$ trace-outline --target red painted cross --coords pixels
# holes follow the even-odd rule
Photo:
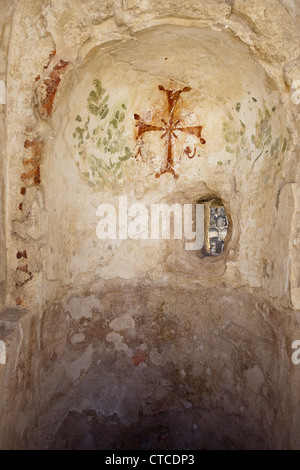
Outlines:
[[[174,165],[174,161],[172,141],[173,138],[179,138],[174,131],[180,131],[198,137],[201,143],[205,145],[206,141],[201,136],[203,126],[185,127],[179,127],[180,120],[174,120],[174,112],[177,104],[180,97],[181,93],[190,91],[191,87],[186,87],[181,90],[174,91],[172,90],[167,90],[161,85],[159,85],[159,89],[167,94],[168,108],[168,121],[161,119],[163,126],[158,126],[145,123],[136,113],[134,116],[137,121],[138,131],[137,140],[144,133],[152,131],[159,131],[163,133],[161,138],[167,138],[167,159],[164,165],[158,173],[154,176],[158,178],[165,173],[171,173],[176,179],[178,176],[175,172]]]

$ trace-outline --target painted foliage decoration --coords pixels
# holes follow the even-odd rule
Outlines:
[[[238,124],[236,119],[231,114],[228,121],[223,122],[223,134],[225,142],[225,148],[227,153],[238,159],[243,156],[251,162],[251,169],[254,170],[258,162],[263,158],[267,158],[274,167],[281,167],[285,153],[290,149],[292,140],[292,131],[287,126],[285,135],[278,135],[274,127],[273,120],[276,120],[277,107],[275,106],[269,109],[264,100],[261,107],[256,98],[252,96],[252,107],[245,111],[256,111],[256,120],[255,125],[252,129],[248,129],[241,118]],[[241,103],[237,102],[235,108],[238,118],[241,111]],[[223,162],[218,162],[219,165],[223,165]]]
[[[106,185],[122,184],[124,180],[124,169],[128,160],[133,157],[132,161],[146,163],[154,168],[153,174],[157,178],[166,173],[172,174],[176,179],[179,177],[175,170],[183,160],[193,159],[198,154],[197,149],[199,144],[204,145],[206,142],[202,136],[203,125],[190,125],[185,122],[181,122],[178,103],[182,94],[191,91],[190,86],[182,89],[166,89],[162,84],[158,87],[163,93],[162,107],[164,116],[158,124],[147,122],[138,114],[128,115],[126,103],[122,102],[117,106],[112,106],[109,94],[98,79],[94,79],[92,88],[87,96],[86,109],[75,117],[73,136],[76,153],[75,159],[81,175],[86,179],[89,186],[100,189]],[[153,145],[153,133],[160,132],[160,139],[163,145],[159,144],[159,148]],[[136,128],[135,141],[126,134],[126,127],[131,129],[129,133],[132,137],[132,129]]]
[[[93,88],[89,93],[87,99],[87,108],[85,113],[78,114],[76,117],[76,126],[74,130],[73,137],[75,141],[76,155],[76,163],[82,176],[86,179],[89,186],[96,188],[123,182],[124,176],[123,168],[126,161],[132,157],[132,152],[124,135],[125,131],[125,120],[127,107],[124,103],[120,103],[118,107],[110,108],[109,95],[98,79],[93,80]]]

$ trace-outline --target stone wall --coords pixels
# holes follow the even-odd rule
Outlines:
[[[129,241],[106,252],[100,268],[92,251],[99,245],[91,246],[95,231],[94,205],[124,193],[124,181],[134,193],[134,197],[154,202],[169,198],[174,189],[171,174],[164,175],[156,181],[144,175],[161,170],[162,161],[154,158],[165,147],[151,146],[145,135],[142,150],[134,135],[134,114],[164,112],[156,106],[164,99],[158,85],[170,86],[169,79],[177,86],[185,82],[192,86],[191,92],[182,94],[178,106],[186,107],[185,113],[193,113],[191,123],[204,125],[205,145],[199,145],[197,138],[179,142],[174,150],[183,161],[175,162],[184,177],[178,179],[173,196],[176,203],[184,201],[218,192],[234,215],[233,238],[226,262],[225,282],[261,289],[261,294],[273,298],[277,306],[290,306],[289,269],[297,270],[298,255],[289,256],[289,232],[285,228],[291,225],[293,209],[284,186],[296,182],[297,168],[296,154],[298,110],[292,86],[297,82],[297,48],[300,33],[285,8],[271,1],[262,8],[254,2],[249,2],[246,13],[243,1],[230,5],[219,2],[188,2],[180,13],[176,2],[149,7],[147,3],[132,4],[108,3],[101,7],[91,2],[56,2],[34,2],[32,8],[28,3],[26,17],[22,17],[22,2],[16,7],[14,32],[11,38],[8,86],[10,101],[7,111],[9,183],[8,218],[12,227],[8,227],[8,305],[40,305],[60,287],[85,273],[94,273],[91,278],[114,276],[112,264],[117,263],[117,271],[130,266],[116,261],[121,252],[132,252]],[[110,124],[113,112],[123,116],[125,126],[119,148],[113,155],[111,175],[100,172],[97,182],[86,162],[92,156],[81,152],[104,151],[104,144],[88,133],[96,131],[95,114],[85,112],[89,93],[95,93],[93,82],[96,78],[105,87],[109,113],[102,122],[114,136],[117,132]],[[141,65],[148,53],[147,42],[165,58],[151,57]],[[143,262],[145,269],[135,264],[130,276],[153,269]],[[187,152],[195,143],[198,155],[190,161]],[[92,119],[86,133],[77,119]],[[158,271],[162,270],[149,246],[147,251]],[[281,224],[281,211],[287,219],[281,231],[276,222]],[[80,220],[78,227],[74,228],[80,213],[89,214]],[[134,44],[139,45],[140,56],[134,56]],[[86,197],[76,198],[75,186]],[[192,60],[183,51],[193,49]],[[248,59],[249,49],[252,53],[252,65]],[[197,115],[192,107],[197,102]],[[280,256],[275,248],[280,243]],[[245,72],[250,77],[243,82]],[[160,81],[154,77],[159,71]],[[189,115],[181,115],[188,122]],[[260,32],[263,27],[265,42]],[[181,40],[181,49],[175,45]],[[124,164],[117,159],[124,157]]]
[[[6,263],[5,229],[5,207],[6,169],[6,144],[5,121],[5,112],[6,92],[4,89],[4,96],[1,96],[0,111],[0,138],[2,143],[0,153],[0,222],[0,264],[1,268],[0,277],[0,311],[2,310],[5,300]],[[13,3],[9,1],[3,0],[1,3],[1,9],[2,13],[0,21],[0,77],[2,89],[5,88],[7,68],[7,62],[10,30],[11,26],[11,18],[13,7]]]
[[[7,364],[0,369],[1,448],[132,448],[143,449],[240,448],[299,448],[299,371],[291,360],[293,341],[299,339],[299,164],[298,159],[300,51],[299,5],[292,1],[167,1],[21,0],[15,2],[7,59],[6,149],[2,157],[6,186],[6,227],[6,241],[0,233],[0,262],[7,252],[6,315],[22,315],[9,337]],[[189,204],[205,198],[220,198],[229,218],[229,234],[223,255],[213,259],[185,249],[184,240],[99,239],[96,234],[99,204],[112,204],[117,208],[121,197],[126,196],[128,204]]]

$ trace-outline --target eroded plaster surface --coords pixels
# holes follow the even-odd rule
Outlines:
[[[0,260],[2,268],[0,275],[0,339],[3,343],[0,370],[0,448],[101,448],[110,449],[299,448],[299,371],[291,359],[293,341],[299,339],[299,168],[298,159],[300,51],[299,6],[297,1],[152,1],[144,0],[102,1],[50,0],[1,2],[1,7],[5,13],[0,22],[0,77],[6,88],[5,104],[1,104],[0,117],[3,121],[0,180]],[[229,228],[224,254],[211,260],[186,249],[182,240],[116,239],[99,240],[96,233],[98,204],[113,204],[120,213],[120,195],[131,204],[190,204],[204,198],[220,198],[228,216]]]

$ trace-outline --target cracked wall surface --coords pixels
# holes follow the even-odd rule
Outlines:
[[[7,321],[0,325],[7,342],[7,363],[0,371],[1,399],[0,448],[135,448],[139,449],[244,448],[299,448],[299,371],[291,361],[291,343],[299,338],[299,153],[300,2],[289,0],[210,1],[86,0],[21,0],[2,3],[5,14],[0,24],[0,80],[6,81],[7,101],[0,111],[3,124],[0,179],[3,195],[0,199],[0,305],[11,315],[24,314],[8,331]],[[98,204],[111,203],[118,207],[120,196],[127,196],[127,204],[188,204],[207,197],[220,198],[229,216],[230,230],[224,255],[214,259],[201,258],[194,252],[185,250],[183,240],[99,240],[96,233]]]

